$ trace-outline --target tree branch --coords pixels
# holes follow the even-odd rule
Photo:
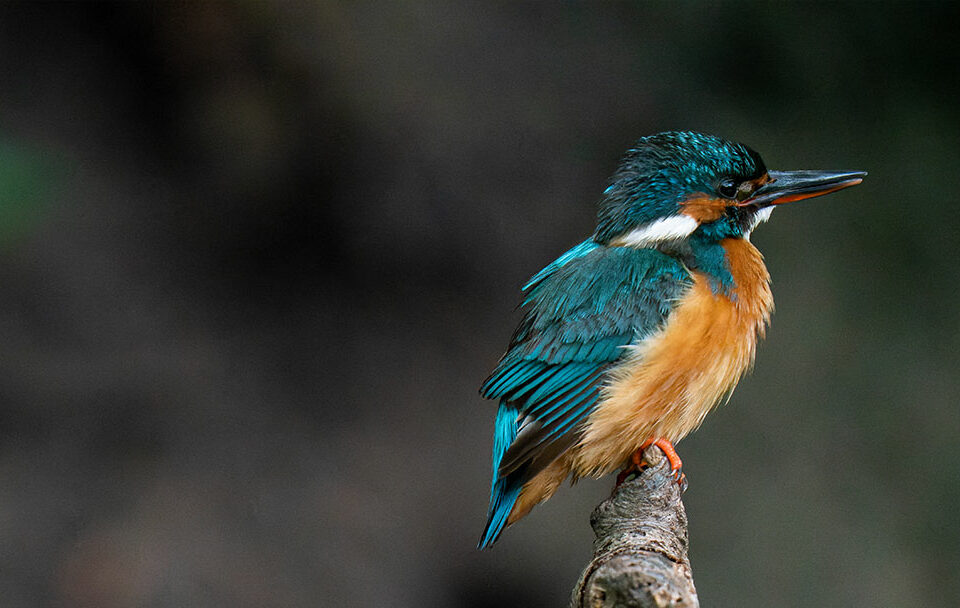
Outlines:
[[[593,559],[583,572],[573,594],[571,608],[602,608],[625,607],[652,608],[677,607],[690,608],[699,606],[688,557],[688,537],[687,520],[678,485],[671,475],[668,461],[658,447],[652,445],[644,454],[650,466],[639,475],[616,488],[612,496],[597,507],[591,515],[591,524],[596,535]]]

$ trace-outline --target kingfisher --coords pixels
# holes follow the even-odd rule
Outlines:
[[[487,521],[478,548],[491,547],[505,528],[551,497],[566,478],[600,477],[621,470],[619,479],[643,466],[642,451],[654,443],[665,452],[676,480],[684,490],[687,482],[673,444],[697,428],[713,407],[725,399],[752,365],[758,341],[764,336],[773,308],[770,277],[759,250],[749,242],[752,231],[771,216],[774,206],[830,193],[862,183],[865,171],[768,171],[759,154],[747,146],[712,135],[693,132],[666,132],[640,138],[627,152],[600,198],[595,232],[534,275],[522,288],[524,313],[504,355],[480,389],[482,396],[499,402],[494,431],[491,497]]]

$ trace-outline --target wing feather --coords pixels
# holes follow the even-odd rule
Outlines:
[[[574,443],[581,424],[597,404],[604,373],[624,355],[623,347],[656,331],[665,321],[674,303],[690,284],[689,274],[678,260],[651,249],[608,248],[586,240],[537,273],[524,288],[526,312],[512,338],[508,352],[480,389],[483,397],[499,400],[517,412],[516,434],[510,443],[495,455],[499,479],[523,471],[522,478],[529,479]]]

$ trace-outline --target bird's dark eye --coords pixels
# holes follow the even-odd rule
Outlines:
[[[733,178],[724,178],[718,183],[717,190],[720,195],[726,198],[736,198],[738,191],[738,184]]]

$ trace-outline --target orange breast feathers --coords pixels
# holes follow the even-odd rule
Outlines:
[[[646,439],[662,437],[676,442],[698,427],[708,412],[733,390],[739,380],[752,365],[758,340],[764,335],[773,307],[768,274],[759,251],[746,239],[727,239],[722,241],[736,288],[728,295],[714,293],[706,276],[694,271],[694,285],[670,316],[666,326],[659,332],[634,345],[623,363],[610,372],[610,379],[602,389],[601,400],[587,421],[583,435],[569,455],[575,477],[604,475],[618,469]]]

